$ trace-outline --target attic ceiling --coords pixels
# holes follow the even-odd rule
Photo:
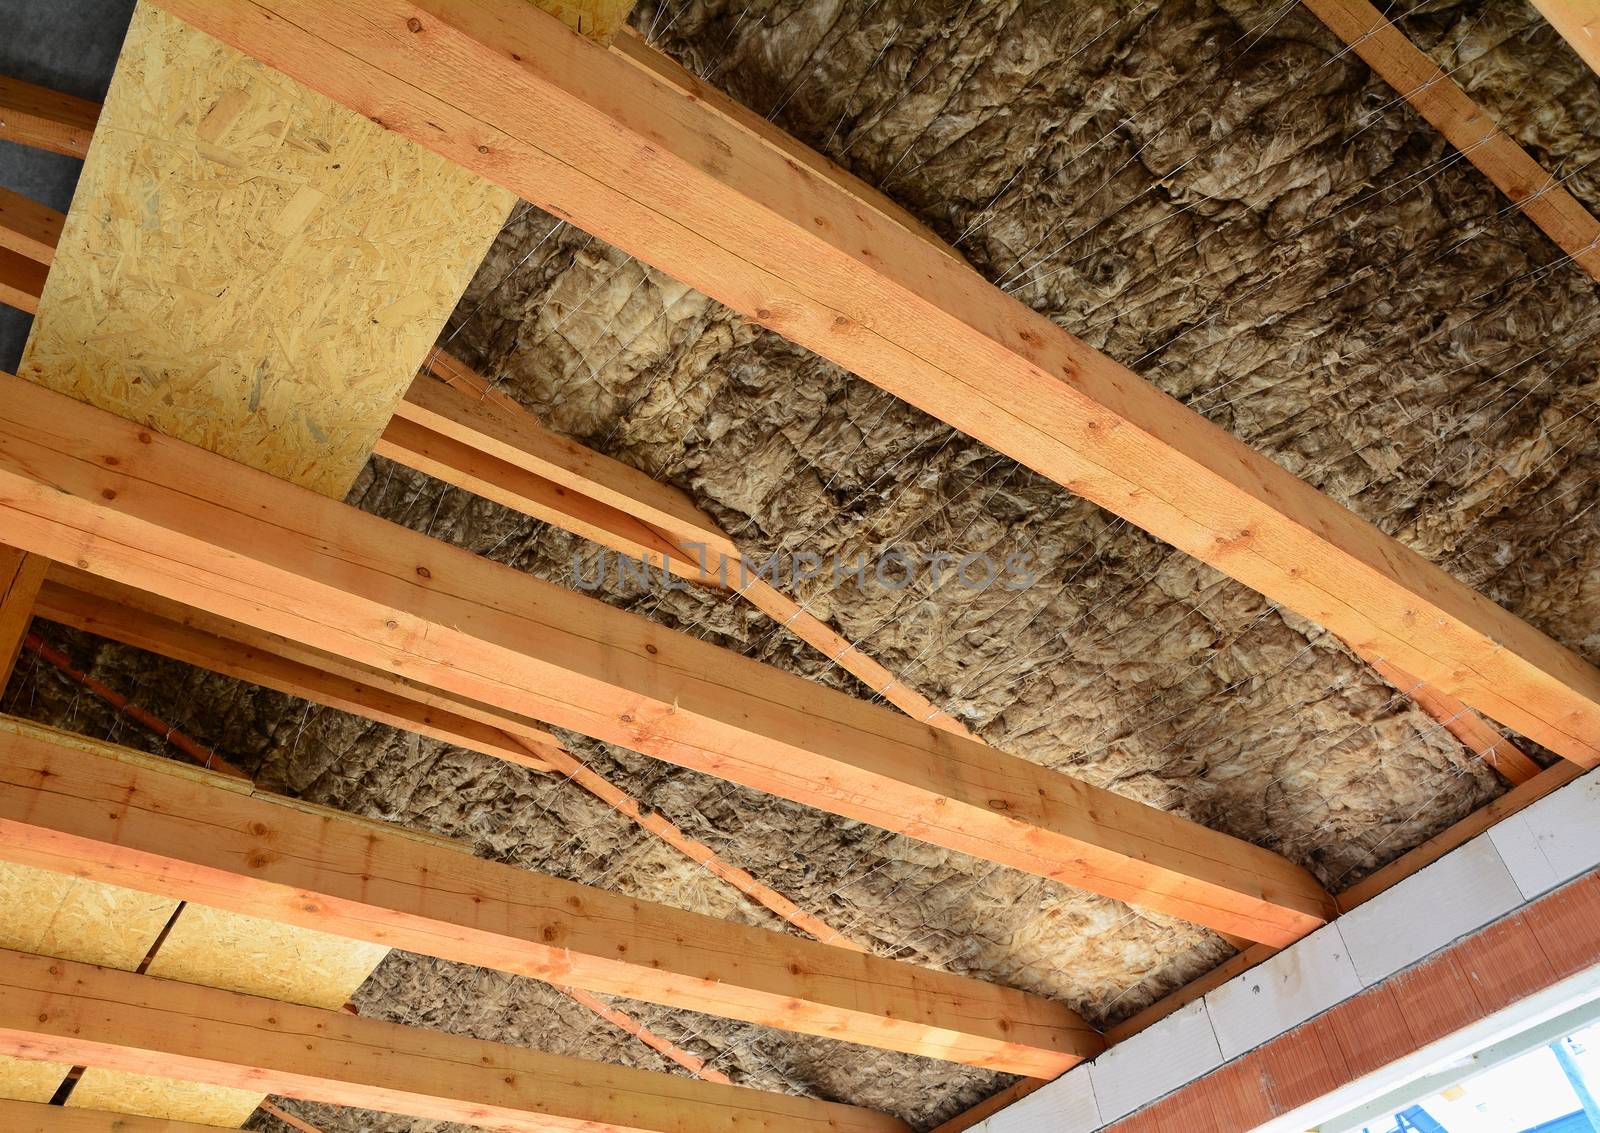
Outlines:
[[[1297,3],[690,3],[637,6],[632,21],[657,47],[909,208],[988,277],[1586,658],[1600,663],[1596,285]],[[517,207],[447,328],[446,344],[547,424],[688,491],[754,558],[810,552],[823,560],[980,553],[1030,564],[1032,586],[975,588],[924,572],[905,590],[818,578],[796,588],[805,606],[994,745],[1279,851],[1338,891],[1498,795],[1506,784],[1325,631],[630,257],[528,206]],[[686,830],[875,951],[1058,997],[1099,1025],[1117,1022],[1232,954],[1230,944],[1201,929],[567,734],[571,748]],[[676,906],[793,931],[572,784],[47,625],[48,635],[115,688],[217,749],[272,790],[472,842],[484,855]],[[869,691],[753,610],[710,593],[624,579],[582,540],[374,457],[348,497],[357,506],[864,698]],[[1589,207],[1600,204],[1600,82],[1525,4],[1439,2],[1407,7],[1400,25]],[[1002,1075],[641,1004],[626,1005],[650,1026],[742,1083],[874,1106],[928,1129],[1007,1084]],[[395,952],[356,995],[363,1014],[661,1070],[674,1066],[543,984]],[[154,751],[162,748],[47,668],[24,661],[3,709]],[[330,1132],[436,1128],[435,1123],[298,1104],[288,1107]],[[288,1128],[260,1113],[253,1128]]]

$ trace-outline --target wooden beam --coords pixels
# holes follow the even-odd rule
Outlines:
[[[505,1130],[640,1133],[773,1133],[814,1130],[818,1133],[906,1133],[899,1120],[859,1108],[562,1056],[79,963],[0,950],[0,1052],[16,1057],[57,1059],[135,1074],[154,1074],[229,1088],[262,1090],[288,1097]]]
[[[1600,74],[1600,9],[1590,0],[1530,0],[1535,8],[1569,44],[1595,74]]]
[[[0,691],[4,690],[20,653],[35,610],[35,605],[49,565],[48,560],[0,543]]]
[[[400,527],[23,381],[0,376],[0,514],[16,543],[119,581],[485,703],[490,703],[758,789],[1253,939],[1285,943],[1326,921],[1332,902],[1307,871],[1266,850],[751,660]]]
[[[1600,671],[977,275],[824,159],[795,157],[796,143],[663,59],[646,68],[617,48],[606,53],[519,0],[365,0],[331,7],[302,0],[158,0],[177,14],[325,94],[492,179],[971,435],[1366,649],[1403,666],[1514,729],[1587,766],[1600,760]]]
[[[48,269],[35,260],[4,247],[0,247],[0,302],[31,315],[37,315]]]
[[[1557,245],[1595,279],[1600,279],[1600,222],[1521,146],[1465,90],[1367,0],[1304,0],[1305,6],[1357,54]],[[1548,5],[1571,9],[1570,3]]]
[[[0,248],[8,249],[46,266],[51,263],[60,238],[65,215],[0,186]]]
[[[0,76],[0,139],[82,159],[85,155],[101,109],[98,103],[59,93],[16,79]]]
[[[547,429],[505,395],[492,392],[483,380],[451,356],[435,351],[427,363],[446,379],[416,378],[396,410],[396,417],[546,480],[575,497],[586,498],[647,525],[676,545],[700,544],[713,560],[725,556],[738,560],[739,549],[717,524],[675,488]]]
[[[458,962],[483,966],[604,995],[616,995],[1015,1073],[1050,1078],[1101,1048],[1100,1037],[1066,1006],[1012,989],[641,901],[475,857],[463,848],[251,790],[234,780],[0,716],[0,858]]]
[[[520,743],[501,728],[441,706],[442,697],[422,695],[399,677],[346,663],[315,665],[292,657],[293,652],[306,656],[316,651],[290,649],[285,641],[278,649],[272,635],[235,633],[225,637],[195,626],[176,605],[154,601],[169,607],[172,617],[106,599],[94,592],[106,590],[74,572],[59,571],[59,577],[79,577],[82,590],[60,581],[47,581],[39,592],[36,613],[52,621],[257,685],[538,770],[550,770],[548,762],[535,752],[561,745],[546,729],[507,717],[502,726],[517,727],[528,742]]]
[[[0,1099],[0,1127],[12,1133],[217,1133],[217,1126],[89,1109]]]

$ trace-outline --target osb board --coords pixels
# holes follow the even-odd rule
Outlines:
[[[68,1106],[186,1121],[215,1126],[238,1127],[252,1115],[265,1095],[252,1091],[204,1085],[158,1077],[88,1068],[83,1074],[66,1101]]]
[[[634,4],[634,0],[531,0],[537,7],[554,15],[570,27],[599,43],[608,43],[624,25]]]
[[[341,1008],[389,950],[383,947],[198,905],[186,904],[146,971],[152,975],[335,1010]],[[70,1105],[224,1126],[239,1126],[258,1108],[264,1093],[201,1085],[164,1078],[87,1068],[68,1100]]]
[[[199,905],[187,904],[147,970],[151,975],[334,1010],[343,1006],[389,950],[385,947]]]
[[[173,920],[174,901],[49,871],[0,863],[0,947],[134,970],[143,961],[170,918],[174,922],[146,968],[147,974],[331,1009],[342,1007],[389,949],[195,904],[186,904]],[[91,1068],[85,1069],[67,1104],[214,1125],[239,1126],[256,1110],[264,1094]],[[200,778],[230,790],[249,790],[238,781],[0,715],[0,731],[45,736],[52,741],[154,768],[175,776]],[[48,1101],[70,1069],[67,1065],[0,1058],[0,1098]]]
[[[0,862],[0,947],[127,969],[135,968],[144,958],[176,907],[176,902],[127,889],[90,882],[58,873]],[[67,1064],[0,1057],[0,1098],[45,1102],[53,1096],[71,1067]]]
[[[19,369],[32,380],[332,496],[344,494],[510,210],[513,196],[212,39],[144,2],[134,15]]]
[[[0,863],[0,947],[130,970],[139,966],[178,903],[173,900],[31,867]]]
[[[0,1055],[0,1099],[37,1102],[49,1102],[70,1070],[70,1065],[63,1063],[26,1060]]]

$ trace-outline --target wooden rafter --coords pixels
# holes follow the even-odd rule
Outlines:
[[[53,259],[65,219],[65,215],[10,190],[0,188],[0,248],[8,249],[47,267]]]
[[[1332,903],[1308,872],[1269,851],[783,672],[473,555],[15,378],[0,378],[0,513],[17,544],[163,596],[476,700],[494,704],[752,787],[1256,940],[1287,943],[1326,921]]]
[[[475,857],[458,846],[252,791],[239,781],[0,717],[0,859],[465,963],[489,967],[595,993],[621,996],[1032,1076],[1052,1077],[1101,1048],[1099,1036],[1066,1006],[1012,989],[649,903]]]
[[[1584,766],[1600,761],[1600,671],[1126,369],[995,288],[821,157],[796,155],[796,144],[679,68],[597,48],[518,0],[368,0],[327,7],[298,0],[159,0],[180,16],[335,99],[497,182],[921,408],[1394,664]]]
[[[38,594],[46,576],[48,560],[0,543],[0,691],[4,690],[20,653],[33,615]]]
[[[68,156],[82,158],[86,152],[101,109],[99,104],[0,75],[0,139],[47,150]]]
[[[1546,19],[1593,71],[1600,75],[1600,10],[1589,0],[1530,0],[1534,7]]]
[[[46,266],[28,257],[4,247],[0,247],[0,302],[29,314],[37,315],[48,270]]]
[[[1595,279],[1600,279],[1600,222],[1515,140],[1465,90],[1367,0],[1304,0],[1305,6],[1358,55],[1573,260]]]
[[[709,586],[732,590],[914,719],[977,739],[972,732],[753,570],[744,569],[732,541],[684,495],[637,470],[549,433],[524,409],[446,351],[435,351],[427,364],[441,381],[418,378],[379,444],[381,455],[625,554]],[[1362,659],[1513,786],[1537,774],[1541,767],[1466,705],[1377,656]],[[667,512],[679,517],[675,535],[651,525]]]
[[[549,770],[549,764],[539,753],[561,747],[545,727],[501,713],[496,723],[494,711],[480,707],[473,716],[452,710],[449,698],[423,689],[391,673],[350,662],[220,619],[215,619],[68,568],[57,568],[38,594],[36,612],[50,620],[196,666],[536,770]]]
[[[1412,700],[1469,751],[1513,785],[1525,783],[1541,772],[1541,766],[1481,717],[1456,698],[1440,691],[1382,658],[1366,658],[1368,664],[1394,688]]]
[[[63,960],[0,950],[0,1054],[58,1060],[138,1074],[156,1074],[224,1087],[263,1090],[289,1097],[528,1133],[560,1130],[629,1133],[768,1133],[813,1130],[817,1133],[905,1133],[899,1120],[854,1107],[551,1054]]]

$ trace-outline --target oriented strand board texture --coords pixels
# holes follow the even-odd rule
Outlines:
[[[63,874],[0,862],[0,947],[128,969],[138,966],[168,920],[177,902],[126,889],[86,881]],[[0,1057],[0,1098],[41,1102],[50,1100],[70,1069],[70,1065]]]
[[[91,1067],[85,1071],[65,1103],[69,1106],[177,1120],[223,1127],[239,1127],[254,1113],[265,1095],[252,1091],[198,1084],[153,1076],[104,1070]]]
[[[343,495],[511,207],[512,196],[183,24],[147,3],[134,16],[20,370],[36,381],[329,495]]]
[[[389,949],[195,904],[185,904],[145,970],[152,976],[207,985],[334,1010],[346,1003]],[[176,901],[43,870],[0,863],[0,947],[132,970],[143,962],[177,905]],[[71,1105],[216,1125],[239,1126],[255,1111],[264,1094],[195,1084],[89,1067],[68,1097]],[[50,1100],[70,1066],[0,1058],[0,1097],[39,1101]],[[26,732],[38,729],[18,721],[0,719],[0,729]],[[54,733],[52,737],[103,751],[89,740]]]
[[[341,1008],[389,950],[385,947],[190,903],[186,906],[147,970],[151,975],[329,1009]]]
[[[554,15],[570,27],[599,43],[608,43],[625,24],[635,0],[531,0],[537,7]]]
[[[334,1010],[343,1006],[389,950],[382,947],[189,903],[185,906],[147,968],[149,975],[201,984]],[[70,1096],[70,1105],[223,1126],[239,1126],[255,1112],[265,1094],[89,1067]]]

